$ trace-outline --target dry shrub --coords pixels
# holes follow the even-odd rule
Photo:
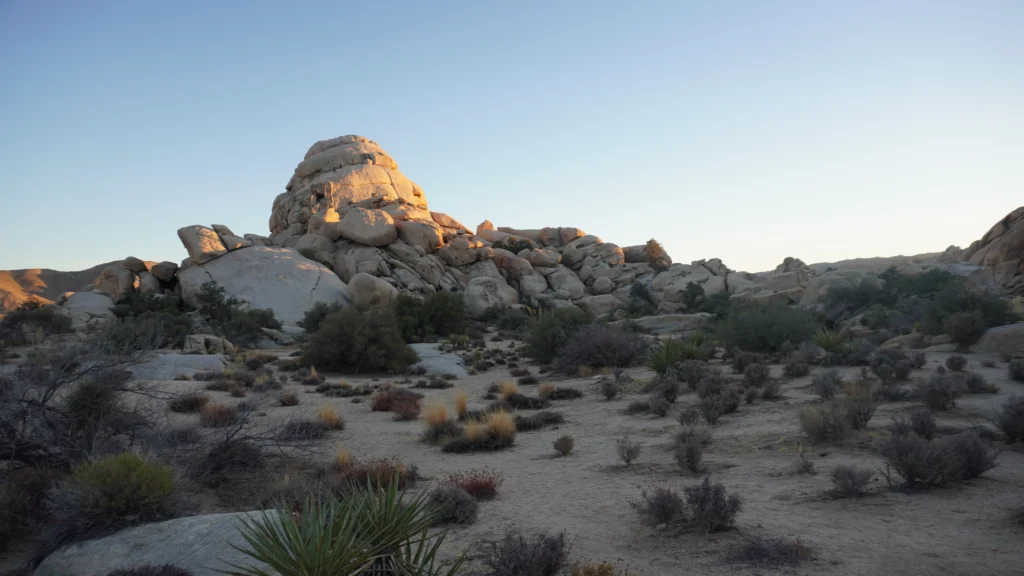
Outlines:
[[[696,473],[702,472],[704,468],[702,459],[703,455],[703,444],[699,439],[691,437],[684,442],[677,442],[674,454],[678,466],[681,470]]]
[[[487,567],[489,576],[555,576],[561,572],[568,558],[568,546],[563,533],[553,536],[541,533],[530,539],[516,533],[508,533],[501,541],[488,543],[482,559],[483,564]]]
[[[563,415],[559,413],[550,411],[542,411],[526,416],[515,415],[517,431],[521,432],[537,430],[547,426],[552,426],[562,424],[565,420]]]
[[[582,367],[600,368],[605,367],[619,368],[640,365],[646,357],[649,346],[646,339],[642,335],[601,324],[593,324],[581,328],[571,335],[558,351],[556,366],[559,371],[568,374],[574,374]]]
[[[346,448],[339,446],[335,454],[334,462],[333,463],[335,468],[340,469],[350,468],[354,462],[354,460],[350,452]]]
[[[550,399],[551,394],[555,393],[556,385],[549,383],[547,383],[540,386],[537,393],[538,397],[545,399]]]
[[[794,566],[811,558],[811,550],[798,539],[771,539],[754,536],[748,536],[744,540],[742,545],[729,556],[732,561],[746,563],[758,567]]]
[[[676,490],[665,487],[657,487],[650,491],[644,490],[641,495],[641,501],[633,505],[641,515],[656,525],[684,523],[687,519],[686,504],[683,498]]]
[[[503,410],[487,413],[483,422],[477,421],[470,421],[466,423],[461,436],[452,437],[446,441],[442,447],[442,452],[455,453],[496,450],[509,447],[514,443],[516,432],[516,420],[513,415]]]
[[[432,491],[429,498],[437,516],[436,524],[470,524],[475,522],[478,514],[478,505],[475,499],[464,490],[456,486],[441,486]]]
[[[683,407],[679,413],[677,418],[681,425],[686,426],[690,426],[698,424],[701,420],[701,415],[700,410],[697,406],[689,405]]]
[[[836,498],[848,498],[859,497],[865,493],[865,489],[870,481],[873,474],[872,470],[859,469],[852,466],[840,465],[834,469],[832,477],[833,487],[829,493]]]
[[[696,390],[699,382],[709,375],[709,368],[706,362],[698,360],[687,360],[678,365],[677,372],[679,377],[686,382],[691,390]]]
[[[1012,396],[1005,401],[997,414],[996,421],[1000,429],[1004,434],[1008,443],[1020,441],[1024,441],[1024,397]]]
[[[875,388],[872,384],[861,381],[849,382],[845,387],[847,396],[844,406],[848,422],[852,429],[857,430],[865,428],[872,417],[876,408],[875,395]]]
[[[489,413],[485,421],[492,436],[496,438],[501,442],[506,442],[510,445],[514,439],[516,434],[516,423],[513,415],[507,412],[501,411]]]
[[[616,451],[618,456],[628,468],[630,467],[634,461],[638,458],[643,448],[641,444],[631,441],[627,435],[617,440],[616,445]]]
[[[325,479],[325,483],[336,492],[344,492],[353,488],[364,488],[369,485],[377,489],[384,488],[397,480],[399,490],[414,485],[418,478],[418,473],[415,466],[408,466],[396,458],[391,458],[379,458],[362,461],[355,461],[346,467],[333,470],[333,474]]]
[[[710,428],[703,424],[692,424],[688,425],[684,425],[683,429],[677,434],[676,439],[677,443],[685,443],[692,440],[704,445],[709,445],[712,441],[712,433]]]
[[[618,568],[611,564],[606,562],[596,563],[578,563],[572,565],[570,569],[570,576],[633,576],[633,574],[627,570]]]
[[[705,422],[712,426],[716,424],[722,414],[721,397],[719,396],[710,396],[701,399],[699,407],[701,415]]]
[[[1024,382],[1024,359],[1017,359],[1008,361],[1008,375],[1013,381]]]
[[[833,401],[814,406],[802,407],[800,414],[800,422],[802,431],[815,443],[841,443],[849,437],[850,433],[849,422],[844,403],[839,401]]]
[[[399,421],[410,421],[418,418],[421,411],[419,399],[407,396],[399,396],[392,401],[391,406],[391,410],[394,420]]]
[[[761,389],[761,398],[765,400],[771,400],[781,398],[781,381],[771,378],[766,381]]]
[[[946,359],[945,364],[946,368],[955,372],[962,372],[966,366],[968,362],[965,356],[959,355],[952,355]]]
[[[490,500],[495,498],[503,482],[504,478],[501,472],[488,469],[478,469],[451,474],[441,481],[441,486],[455,486],[465,491],[478,500]]]
[[[454,397],[454,402],[456,413],[460,417],[468,411],[468,397],[465,391],[460,390],[455,392]]]
[[[228,391],[231,396],[238,398],[245,397],[247,394],[247,389],[239,385],[235,385],[230,387]]]
[[[539,379],[535,376],[531,375],[526,376],[518,377],[517,381],[518,385],[524,386],[529,385],[535,385],[539,383]]]
[[[810,366],[808,363],[793,359],[791,359],[784,364],[783,371],[784,376],[788,378],[796,378],[805,376],[810,373]]]
[[[201,409],[200,416],[200,424],[205,427],[224,427],[229,426],[236,422],[238,416],[237,411],[234,407],[218,403],[208,403]]]
[[[530,376],[531,374],[530,370],[525,368],[515,368],[510,371],[510,376],[518,378],[526,376]]]
[[[830,368],[814,374],[812,378],[812,385],[816,394],[824,400],[829,400],[833,399],[836,393],[842,386],[843,380],[838,371],[834,368]]]
[[[300,400],[298,393],[294,390],[287,390],[282,392],[278,397],[279,403],[283,406],[295,406],[299,404]]]
[[[929,407],[936,410],[947,410],[955,407],[956,399],[959,395],[955,381],[950,376],[937,373],[931,375],[928,380],[919,380],[916,393],[921,400]]]
[[[712,484],[706,476],[702,483],[684,488],[684,498],[671,488],[659,488],[651,492],[643,491],[641,502],[634,505],[640,514],[648,518],[657,524],[676,525],[689,529],[697,529],[706,533],[726,530],[732,527],[736,516],[742,507],[742,500],[738,495],[729,493],[722,483]]]
[[[925,439],[930,441],[934,438],[937,426],[933,414],[927,409],[920,409],[911,414],[910,419],[902,418],[894,418],[891,428],[893,436],[899,436],[908,434],[912,432]]]
[[[995,466],[995,458],[997,454],[976,432],[968,431],[946,438],[930,442],[915,434],[895,436],[880,450],[887,463],[887,467],[895,471],[904,481],[904,486],[920,487],[941,486],[957,483],[975,478]]]
[[[515,382],[509,381],[505,381],[500,384],[499,390],[501,397],[507,400],[510,397],[514,395],[521,395],[518,386]]]
[[[668,400],[660,396],[654,396],[648,401],[648,406],[651,413],[659,417],[666,417],[671,409],[671,405]]]
[[[430,402],[423,410],[423,418],[428,428],[432,428],[440,426],[448,421],[447,408],[442,402]]]
[[[765,385],[770,378],[770,368],[766,364],[758,363],[753,363],[746,366],[743,371],[743,375],[746,382],[749,387],[759,388]]]
[[[209,401],[209,396],[199,392],[189,392],[171,400],[169,403],[169,409],[175,412],[184,413],[199,412]]]
[[[305,419],[293,420],[286,422],[278,433],[277,437],[282,440],[287,441],[304,441],[321,439],[326,435],[327,429],[326,425],[319,420]]]
[[[570,435],[563,435],[553,442],[553,446],[557,453],[564,457],[569,455],[573,450],[575,443],[574,438]]]
[[[422,399],[423,395],[406,389],[388,385],[384,385],[374,396],[371,405],[371,410],[375,412],[388,412],[393,410],[393,404],[400,398],[407,398]]]
[[[317,418],[324,427],[330,430],[343,430],[345,426],[345,422],[333,407],[321,407],[317,412]]]

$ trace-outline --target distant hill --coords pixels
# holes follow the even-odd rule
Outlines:
[[[88,290],[96,280],[102,270],[108,266],[121,263],[119,260],[98,265],[85,270],[68,272],[45,269],[32,269],[5,271],[0,271],[0,316],[34,297],[48,303],[53,301],[63,293]]]

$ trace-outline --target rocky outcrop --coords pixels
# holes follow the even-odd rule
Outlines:
[[[353,306],[358,310],[363,311],[387,306],[398,293],[396,288],[380,278],[364,273],[356,273],[347,284],[347,295]]]
[[[115,316],[113,312],[114,302],[110,297],[104,294],[85,292],[76,292],[63,294],[55,301],[58,313],[67,316],[72,320],[72,330],[83,330],[96,327],[106,322],[114,320]]]
[[[252,246],[227,253],[202,265],[191,264],[178,272],[177,277],[185,303],[194,306],[202,284],[212,281],[225,289],[226,294],[248,303],[249,308],[273,309],[276,319],[285,324],[296,324],[317,301],[346,305],[349,303],[345,283],[327,267],[304,257],[293,249],[263,246]]]
[[[973,243],[963,252],[962,257],[970,264],[983,267],[983,274],[986,279],[999,286],[1011,294],[1024,294],[1024,207],[1020,207],[1007,215],[993,226],[981,239]]]
[[[229,341],[221,337],[207,334],[195,334],[186,336],[183,348],[182,350],[184,354],[199,354],[203,355],[212,354],[234,354],[235,348]]]

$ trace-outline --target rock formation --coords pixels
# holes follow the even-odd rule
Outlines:
[[[1011,294],[1024,295],[1024,207],[1020,207],[1010,213],[997,223],[979,240],[971,244],[962,254],[962,259],[973,265],[984,268],[982,274],[984,278],[1001,287]]]

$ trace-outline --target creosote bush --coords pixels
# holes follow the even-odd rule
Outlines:
[[[393,313],[388,309],[368,311],[361,313],[351,307],[339,312],[332,312],[325,317],[319,330],[311,335],[303,350],[302,359],[304,363],[331,371],[351,371],[361,373],[378,372],[399,373],[418,360],[416,353],[405,344]]]
[[[850,427],[845,405],[842,401],[828,401],[818,405],[802,407],[800,414],[800,422],[802,431],[815,443],[841,443],[850,436]]]
[[[643,361],[647,353],[648,345],[644,337],[635,333],[604,325],[595,324],[581,327],[573,332],[566,340],[559,350],[555,363],[558,371],[569,374],[576,374],[582,366],[594,369],[605,367],[620,368],[638,365]]]
[[[557,356],[563,346],[576,331],[591,323],[588,315],[580,309],[574,307],[558,309],[550,313],[546,313],[532,325],[526,338],[527,350],[528,355],[538,362],[544,364],[552,362]]]
[[[703,463],[703,442],[693,436],[684,442],[677,442],[674,454],[677,464],[681,470],[696,473],[702,472],[704,468]]]
[[[756,363],[746,366],[743,372],[744,378],[748,387],[760,388],[766,384],[770,378],[770,369],[767,365],[759,363]]]
[[[833,489],[829,493],[836,498],[853,498],[863,495],[867,486],[871,479],[873,474],[872,470],[859,469],[852,466],[840,465],[834,469],[832,476]]]
[[[781,306],[770,306],[750,303],[732,305],[725,320],[720,326],[719,337],[726,346],[750,352],[774,353],[778,351],[785,342],[796,343],[808,340],[818,327],[818,323],[810,313],[797,307]]]
[[[209,396],[205,394],[197,392],[190,392],[173,399],[169,403],[169,407],[171,411],[188,413],[200,411],[209,401]]]
[[[470,524],[475,522],[478,514],[478,505],[475,499],[464,490],[456,486],[441,486],[432,491],[430,495],[430,501],[436,509],[438,516],[435,524]]]
[[[575,445],[574,438],[570,435],[563,435],[553,442],[553,447],[560,456],[568,456],[572,451]]]
[[[1024,441],[1024,396],[1012,396],[1003,403],[996,417],[996,422],[1000,429],[1006,437],[1007,443],[1013,443],[1019,441]]]
[[[489,576],[555,576],[561,572],[568,559],[568,547],[564,533],[553,536],[543,533],[538,534],[531,538],[527,538],[518,533],[510,532],[501,540],[488,544],[482,559],[483,564],[487,567]]]
[[[926,409],[920,409],[911,414],[910,418],[894,418],[891,430],[894,436],[899,436],[914,433],[923,438],[930,441],[934,438],[936,430],[936,422],[930,410]]]
[[[841,388],[843,381],[841,376],[836,369],[831,368],[815,373],[812,378],[812,385],[816,394],[823,400],[829,400],[833,399],[837,391]]]
[[[617,440],[616,445],[616,450],[618,457],[622,460],[626,467],[630,467],[634,461],[638,458],[642,450],[642,444],[630,441],[629,436],[625,436]]]
[[[956,383],[949,375],[934,373],[926,380],[919,380],[917,386],[917,396],[929,407],[936,410],[947,410],[956,406],[956,399],[959,395]]]
[[[639,513],[656,524],[674,525],[707,533],[731,529],[736,516],[742,507],[742,500],[738,495],[729,493],[722,483],[712,484],[706,476],[702,483],[684,488],[684,498],[671,488],[658,488],[651,492],[643,491],[641,502],[635,505]]]
[[[995,466],[996,451],[990,446],[974,431],[966,431],[950,437],[929,441],[915,434],[896,435],[882,447],[881,453],[887,462],[887,466],[904,479],[904,486],[923,488],[949,485],[976,478]]]
[[[955,372],[962,372],[966,366],[968,362],[965,356],[959,355],[952,355],[946,359],[945,364],[946,368]]]

